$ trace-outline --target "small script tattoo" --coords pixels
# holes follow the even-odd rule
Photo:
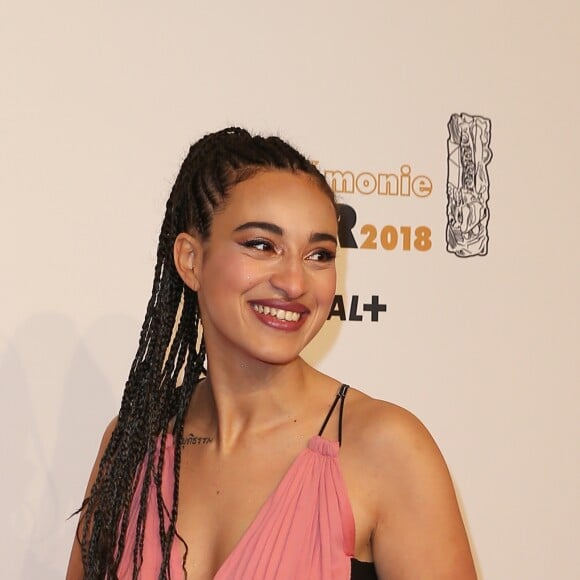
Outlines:
[[[190,433],[186,436],[185,436],[182,442],[182,446],[189,445],[205,445],[213,442],[213,437],[207,437],[194,435],[193,433]]]

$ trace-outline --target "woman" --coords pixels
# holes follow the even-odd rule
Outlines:
[[[333,192],[317,169],[299,153],[279,138],[255,136],[233,127],[204,137],[191,147],[172,189],[160,235],[153,291],[118,416],[107,429],[88,486],[67,575],[67,580],[112,578],[235,579],[463,579],[476,578],[469,547],[446,466],[432,438],[417,419],[397,406],[373,399],[318,372],[299,357],[302,350],[319,331],[327,317],[335,293],[337,234],[337,214]]]

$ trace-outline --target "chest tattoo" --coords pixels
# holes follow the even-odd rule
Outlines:
[[[193,433],[189,433],[186,437],[185,435],[182,442],[182,446],[191,445],[205,445],[213,442],[213,437],[207,437],[194,435]]]

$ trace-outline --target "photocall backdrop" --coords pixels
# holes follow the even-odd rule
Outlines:
[[[0,528],[0,578],[63,579],[76,520],[66,519],[79,505],[103,429],[116,412],[151,288],[157,236],[167,195],[189,144],[205,133],[232,124],[284,136],[316,160],[339,195],[342,207],[339,287],[328,325],[304,355],[322,370],[375,396],[400,404],[418,415],[433,433],[450,465],[482,579],[578,579],[577,545],[580,529],[579,378],[578,107],[578,4],[573,2],[338,2],[108,2],[57,2],[12,4],[1,17],[1,284],[0,371],[3,524]]]

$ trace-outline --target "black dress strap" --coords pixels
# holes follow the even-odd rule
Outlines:
[[[340,446],[342,442],[342,426],[344,403],[347,391],[348,391],[350,385],[342,384],[339,389],[330,409],[325,418],[318,434],[318,436],[322,436],[324,430],[335,408],[340,400],[339,414],[338,435],[338,441]]]

